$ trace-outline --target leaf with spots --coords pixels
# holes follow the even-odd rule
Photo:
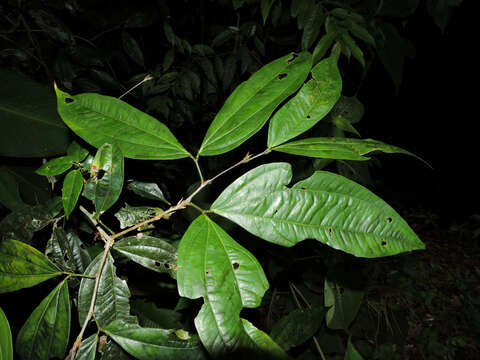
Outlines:
[[[66,351],[69,339],[71,316],[71,308],[67,280],[65,279],[37,306],[25,323],[18,334],[16,342],[16,351],[22,360],[47,360],[54,357],[59,358],[63,358]]]
[[[228,98],[210,126],[199,150],[199,155],[218,155],[229,151],[237,147],[260,130],[278,105],[299,88],[306,78],[311,67],[312,56],[307,52],[297,54],[293,53],[273,61],[263,67],[255,73],[246,81],[239,85]]]
[[[263,239],[280,245],[289,247],[305,239],[313,238],[336,249],[361,257],[376,257],[387,256],[418,249],[424,249],[425,245],[397,212],[381,199],[364,187],[339,175],[323,171],[316,171],[312,176],[289,187],[292,177],[291,164],[283,163],[272,163],[257,167],[240,177],[224,190],[211,206],[212,211],[235,222],[251,233]]]
[[[278,145],[299,135],[311,128],[328,114],[340,97],[342,86],[342,79],[337,64],[337,58],[333,55],[319,62],[311,71],[312,77],[300,90],[297,94],[275,113],[270,122],[268,134],[268,146],[271,147]]]
[[[43,254],[34,248],[22,242],[16,240],[8,239],[0,242],[0,293],[10,292],[36,285],[44,281],[62,274],[62,270],[54,264]]]
[[[160,273],[165,272],[172,276],[174,278],[176,278],[177,260],[177,249],[164,239],[147,236],[131,236],[116,242],[113,248],[128,258],[149,269]]]
[[[268,283],[262,268],[252,254],[233,240],[225,231],[205,215],[201,215],[192,222],[181,240],[178,251],[178,268],[177,279],[179,295],[192,299],[203,298],[204,303],[195,320],[195,325],[203,344],[213,358],[223,358],[234,355],[240,357],[255,354],[263,359],[286,357],[280,347],[264,333],[254,327],[247,321],[240,318],[240,313],[243,307],[253,308],[258,307],[264,294],[268,287]]]

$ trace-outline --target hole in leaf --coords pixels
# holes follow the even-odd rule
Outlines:
[[[392,223],[393,219],[391,217],[387,217],[387,221],[388,223]]]
[[[286,73],[282,73],[278,75],[278,79],[281,80],[289,75]]]
[[[234,270],[237,270],[239,268],[240,264],[238,262],[234,262],[232,265]]]
[[[382,240],[381,244],[382,246],[386,246],[387,244],[387,242],[383,240]]]
[[[105,171],[105,170],[100,169],[97,174],[97,179],[100,180],[102,179],[106,172]]]
[[[293,52],[291,59],[290,57],[287,61],[287,64],[289,64],[293,61],[298,57],[298,54],[294,53]]]
[[[277,214],[278,213],[278,209],[275,209],[274,214]]]
[[[170,264],[169,263],[165,263],[164,265],[166,269],[170,269]]]
[[[156,261],[155,261],[154,265],[158,267],[160,267],[162,264],[160,262]]]
[[[307,115],[306,118],[309,119],[312,117],[309,115]]]
[[[209,275],[211,273],[208,271],[206,271],[206,275]]]
[[[302,190],[306,190],[306,187],[302,186],[301,189]]]
[[[333,229],[332,228],[328,228],[329,236],[332,236],[333,232]]]
[[[69,104],[67,103],[73,103],[75,100],[71,98],[65,98],[65,103]]]
[[[68,261],[68,255],[66,254],[65,253],[63,259],[65,262]]]

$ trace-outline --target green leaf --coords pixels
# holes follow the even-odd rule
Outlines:
[[[105,263],[99,282],[97,295],[94,308],[95,318],[98,323],[102,328],[105,327],[113,321],[119,319],[123,320],[129,323],[136,323],[136,318],[130,315],[130,307],[129,302],[130,292],[125,280],[122,280],[116,276],[116,270],[112,256],[108,253]],[[95,279],[86,278],[82,278],[80,285],[78,297],[78,309],[79,323],[82,324],[86,318],[90,305],[93,293],[95,283]],[[86,275],[95,276],[98,272],[98,268],[104,253],[100,253],[90,264],[85,271]]]
[[[114,216],[119,220],[121,229],[127,228],[127,227],[135,225],[148,219],[154,216],[158,211],[163,211],[159,208],[155,208],[143,206],[141,207],[137,207],[129,206],[127,203],[126,206],[118,211]]]
[[[157,160],[174,159],[188,157],[189,153],[184,149],[166,126],[154,118],[116,98],[90,93],[71,96],[55,87],[58,101],[58,111],[64,122],[79,136],[90,144],[98,148],[106,142],[116,142],[121,149],[124,156],[128,158]]]
[[[285,351],[302,344],[309,339],[319,330],[322,325],[323,318],[325,314],[325,308],[316,306],[308,309],[297,309],[280,319],[273,327],[270,335],[275,342],[281,345]]]
[[[333,119],[340,117],[344,118],[352,124],[356,124],[363,118],[364,112],[364,105],[360,102],[356,96],[349,97],[347,96],[341,96],[329,115]]]
[[[301,43],[301,48],[304,50],[308,50],[312,45],[316,39],[317,39],[325,19],[325,15],[322,6],[317,4],[313,9],[311,9],[305,20],[304,30],[303,31]]]
[[[389,205],[365,188],[339,175],[318,170],[310,177],[288,188],[292,177],[291,166],[286,163],[272,163],[257,167],[240,177],[224,190],[211,206],[212,211],[233,221],[255,235],[265,240],[284,246],[292,246],[306,238],[313,238],[334,248],[361,257],[377,257],[394,255],[402,252],[425,248],[425,246],[404,220]]]
[[[182,313],[169,309],[159,308],[152,302],[138,299],[140,300],[131,300],[131,310],[133,315],[137,316],[139,323],[142,327],[172,329],[181,329],[182,325],[180,321],[182,317]]]
[[[332,56],[323,60],[312,69],[312,79],[303,86],[296,96],[290,100],[276,112],[270,122],[268,137],[268,146],[271,147],[278,145],[308,130],[325,117],[339,99],[342,87],[342,81],[335,57]]]
[[[102,213],[111,207],[118,199],[122,191],[124,176],[124,161],[122,153],[119,147],[115,144],[103,144],[98,150],[93,161],[91,175],[93,171],[94,176],[89,181],[89,183],[93,184],[94,202],[97,213]]]
[[[76,360],[95,360],[98,339],[98,335],[99,334],[95,333],[82,341],[81,346],[75,357]]]
[[[0,203],[12,211],[22,208],[25,204],[20,196],[19,186],[14,175],[10,172],[8,168],[4,167],[0,167]]]
[[[177,249],[165,240],[158,238],[142,235],[125,238],[115,243],[114,249],[121,253],[130,259],[147,268],[157,272],[164,272],[169,273],[175,279],[177,267],[176,263],[177,259]]]
[[[59,175],[68,170],[73,164],[73,158],[69,156],[64,156],[50,160],[41,166],[36,172],[37,174],[45,176],[54,176]]]
[[[63,358],[67,348],[69,339],[71,314],[71,308],[67,280],[65,279],[44,299],[32,313],[21,329],[17,337],[16,344],[16,350],[22,360],[47,360],[54,357]]]
[[[258,307],[264,294],[268,287],[268,282],[260,265],[253,255],[237,243],[221,228],[206,216],[202,214],[192,222],[181,240],[178,251],[178,267],[177,280],[179,295],[192,299],[203,297],[204,303],[195,320],[195,325],[203,344],[213,358],[225,358],[226,354],[245,355],[255,353],[263,359],[271,356],[286,357],[281,349],[265,334],[240,318],[240,312],[243,307],[253,308]]]
[[[412,156],[424,162],[422,159],[411,153],[398,147],[386,144],[377,140],[369,139],[343,138],[341,137],[332,137],[328,138],[308,138],[284,144],[274,148],[274,150],[286,153],[311,157],[348,160],[354,160],[365,161],[371,159],[365,155],[372,152],[379,151],[386,153],[398,153]]]
[[[359,61],[363,68],[367,67],[365,61],[364,57],[363,52],[358,46],[353,38],[345,32],[341,36],[341,42],[346,46],[357,61]]]
[[[272,6],[276,0],[261,0],[261,5],[260,3],[262,17],[263,19],[263,24],[265,24],[269,14],[272,7]]]
[[[2,68],[0,72],[0,81],[9,86],[2,86],[0,90],[0,141],[0,156],[23,157],[45,157],[57,155],[65,152],[68,144],[68,130],[62,123],[55,110],[55,99],[51,91],[23,76]]]
[[[352,21],[351,20],[348,24],[349,29],[350,33],[359,39],[370,45],[374,47],[376,46],[375,40],[373,37],[369,32],[364,26]]]
[[[7,317],[0,306],[0,360],[13,360],[13,355],[12,336],[9,323]]]
[[[51,236],[47,243],[45,254],[53,260],[58,265],[66,271],[82,274],[90,263],[92,259],[91,258],[88,251],[78,236],[72,232],[66,233],[64,229],[56,227],[53,231]]]
[[[414,13],[417,8],[419,4],[419,0],[405,0],[401,1],[391,0],[384,0],[378,10],[378,15],[381,16],[395,17],[404,18],[410,16]],[[444,3],[450,0],[437,0],[438,3]]]
[[[175,57],[175,50],[172,48],[171,48],[167,50],[163,59],[163,71],[166,72],[170,68],[174,61]]]
[[[130,58],[132,60],[137,64],[142,67],[144,67],[144,59],[142,51],[138,43],[133,36],[126,31],[123,31],[121,35],[123,48],[125,52]]]
[[[77,142],[73,141],[69,146],[67,149],[67,155],[71,157],[72,158],[74,162],[78,162],[78,163],[82,161],[88,156],[89,152],[78,144]]]
[[[154,200],[158,200],[163,202],[169,205],[172,205],[166,199],[162,191],[156,183],[149,183],[132,180],[129,180],[128,183],[127,188],[132,191],[136,194],[145,198]]]
[[[186,360],[206,359],[197,336],[193,335],[187,340],[182,340],[176,335],[175,330],[171,330],[151,328],[143,328],[137,325],[133,325],[127,324],[121,321],[116,321],[111,323],[108,327],[104,328],[105,333],[109,336],[126,351],[140,360],[155,360],[159,359]]]
[[[334,126],[338,129],[343,131],[352,133],[360,137],[361,135],[345,117],[340,116],[338,117],[332,117],[332,122]]]
[[[163,26],[164,28],[164,33],[167,40],[171,45],[175,46],[176,40],[175,42],[176,37],[172,28],[170,24],[166,22],[165,22]]]
[[[83,185],[83,178],[82,174],[80,170],[71,170],[66,176],[63,183],[62,192],[62,200],[63,206],[67,219],[75,207],[79,197],[82,191]]]
[[[433,19],[435,23],[440,29],[443,34],[454,11],[453,7],[460,6],[463,0],[426,0],[426,6],[429,14]],[[418,0],[409,0],[408,3],[415,4],[415,1],[418,5]]]
[[[101,360],[131,360],[131,357],[118,345],[113,341],[108,341],[102,348],[102,355]]]
[[[229,97],[213,121],[209,128],[199,151],[199,155],[218,155],[234,149],[260,130],[278,105],[299,88],[307,76],[311,66],[311,55],[307,52],[303,52],[297,55],[293,53],[269,63],[256,72],[246,81],[239,85]]]
[[[352,289],[329,279],[325,279],[324,297],[325,307],[329,307],[326,316],[326,320],[327,326],[331,329],[340,329],[347,330],[348,328],[355,318],[361,305],[363,297],[363,291]]]
[[[333,33],[328,33],[323,36],[320,39],[315,48],[313,52],[313,59],[312,64],[313,66],[317,65],[320,61],[325,55],[337,37],[337,34]]]
[[[350,336],[348,341],[347,348],[345,354],[344,360],[363,360],[364,358],[362,356],[354,346],[352,342],[351,336]]]
[[[8,239],[0,242],[0,293],[12,292],[24,288],[31,287],[56,276],[62,274],[62,271],[56,266],[43,254],[34,248],[20,241]]]
[[[36,205],[40,203],[44,203],[51,198],[51,187],[46,177],[36,174],[37,167],[27,166],[16,166],[14,167],[2,167],[2,170],[9,173],[14,178],[16,183],[18,184],[21,197],[28,205]]]

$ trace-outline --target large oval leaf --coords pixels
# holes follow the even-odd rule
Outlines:
[[[101,327],[105,327],[113,321],[119,319],[124,320],[129,323],[136,323],[136,318],[130,315],[130,307],[129,302],[130,292],[126,281],[121,279],[116,276],[116,270],[112,256],[108,254],[99,282],[98,290],[94,308],[95,318],[97,322]],[[78,297],[78,313],[80,325],[86,320],[93,294],[95,280],[88,278],[82,278],[80,285]],[[90,264],[84,274],[94,276],[98,273],[99,265],[104,253],[100,253]]]
[[[154,328],[143,328],[137,325],[133,326],[120,321],[114,321],[109,326],[104,329],[105,333],[115,340],[123,349],[140,360],[155,360],[159,359],[186,360],[196,360],[205,359],[205,355],[196,335],[192,335],[187,339],[182,339],[177,335],[175,330],[170,330]]]
[[[175,159],[188,157],[189,154],[165,125],[154,118],[118,99],[93,93],[87,93],[72,96],[55,87],[58,101],[58,111],[64,122],[79,136],[89,143],[97,148],[107,142],[117,142],[125,157],[137,159]]]
[[[13,360],[13,355],[12,336],[9,323],[4,312],[0,307],[0,360]]]
[[[122,239],[114,244],[114,249],[143,266],[157,272],[168,272],[174,279],[176,276],[176,269],[177,249],[172,245],[163,239],[147,236],[133,236]]]
[[[402,252],[426,248],[414,232],[395,210],[367,189],[362,186],[339,175],[322,171],[315,172],[311,177],[296,184],[290,188],[285,187],[290,183],[292,175],[290,165],[286,163],[273,163],[260,166],[246,173],[226,188],[212,205],[211,210],[233,221],[260,238],[284,246],[292,246],[306,238],[314,238],[336,249],[361,257],[378,257],[398,254]]]
[[[16,290],[33,286],[63,273],[57,266],[56,266],[43,254],[34,248],[22,242],[15,240],[5,240],[0,242],[0,293],[12,292]]]
[[[275,356],[280,358],[286,354],[265,334],[240,318],[240,312],[243,307],[258,307],[269,284],[260,265],[253,255],[234,241],[226,232],[206,216],[202,214],[192,222],[181,240],[178,251],[178,270],[177,279],[179,295],[193,299],[203,297],[204,303],[195,320],[195,324],[202,342],[210,354],[215,358],[222,358],[228,355],[232,357],[256,353],[266,359]]]
[[[48,295],[32,313],[25,323],[17,336],[16,349],[22,360],[47,360],[54,357],[63,358],[69,341],[70,325],[71,316],[70,301],[67,280],[64,280]]]
[[[306,83],[298,93],[282,107],[277,111],[270,122],[268,137],[268,146],[273,147],[293,138],[309,129],[325,117],[339,99],[342,87],[342,79],[337,64],[337,58],[333,55],[323,60],[311,70],[312,79]]]
[[[3,85],[0,89],[0,156],[27,157],[46,157],[60,154],[64,152],[68,144],[68,130],[61,121],[55,110],[55,97],[51,91],[25,77],[4,69],[0,69],[0,80]]]
[[[394,146],[372,139],[362,139],[335,137],[326,137],[322,138],[308,138],[284,144],[274,148],[275,151],[318,158],[353,160],[358,160],[363,161],[371,159],[365,155],[377,151],[388,153],[398,153],[412,156],[423,161],[415,155],[401,148]]]
[[[199,151],[199,155],[217,155],[232,150],[260,130],[277,106],[300,87],[310,71],[312,58],[308,52],[303,52],[297,55],[293,53],[273,61],[263,67],[255,73],[249,79],[238,86],[228,98],[210,126]]]

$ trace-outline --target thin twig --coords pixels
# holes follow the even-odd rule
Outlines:
[[[141,81],[128,90],[117,98],[120,99],[131,92],[136,88],[145,82],[153,79],[152,75],[148,74],[147,74],[142,81]]]

